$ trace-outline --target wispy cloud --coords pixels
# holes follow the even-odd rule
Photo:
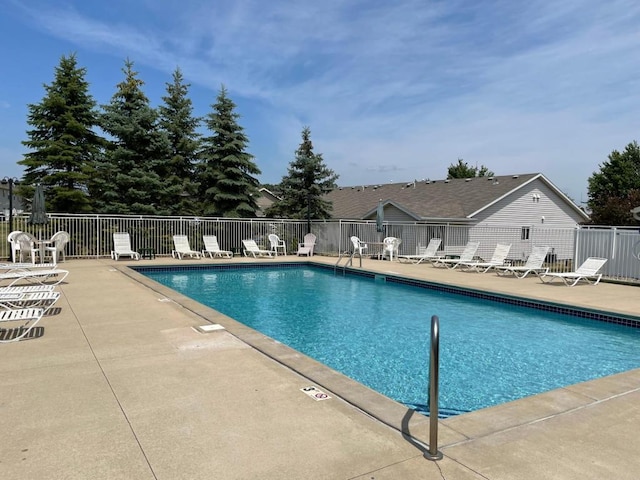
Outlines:
[[[271,147],[255,146],[270,154],[259,155],[265,174],[278,169],[281,176],[297,144],[302,125],[311,125],[314,143],[345,183],[360,183],[365,176],[373,183],[384,181],[387,174],[437,178],[445,175],[447,166],[460,157],[502,173],[542,171],[563,188],[566,183],[575,195],[586,188],[586,179],[610,151],[634,140],[633,131],[638,131],[639,83],[634,58],[639,48],[640,3],[634,0],[583,0],[514,2],[505,0],[431,2],[422,0],[327,0],[320,2],[273,0],[170,1],[121,3],[129,8],[115,8],[122,0],[115,0],[101,12],[89,2],[70,1],[54,8],[43,2],[38,8],[21,6],[37,29],[87,50],[110,54],[120,60],[126,55],[167,75],[179,64],[189,82],[216,91],[223,82],[238,99],[260,105],[251,111],[258,117],[245,119],[251,129],[265,128],[272,133]]]

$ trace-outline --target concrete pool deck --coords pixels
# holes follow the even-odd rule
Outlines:
[[[59,289],[63,294],[53,315],[43,318],[39,337],[0,346],[0,478],[5,479],[376,479],[491,479],[637,479],[640,464],[637,458],[640,426],[640,370],[635,370],[443,420],[439,424],[439,449],[445,458],[435,463],[422,456],[429,439],[429,419],[412,412],[300,354],[204,306],[163,287],[128,269],[127,265],[200,265],[206,261],[163,258],[150,261],[72,260],[60,265],[71,272]],[[640,288],[610,284],[570,286],[542,283],[535,277],[522,280],[386,261],[364,260],[363,269],[460,286],[632,315],[640,315]],[[301,390],[312,385],[332,398],[316,401]],[[202,334],[194,328],[209,322],[220,324],[226,329]],[[312,261],[334,265],[336,258],[315,256]],[[217,265],[231,260],[206,260]],[[434,312],[425,312],[426,322]]]

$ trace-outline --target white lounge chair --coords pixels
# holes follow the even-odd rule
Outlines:
[[[135,260],[139,260],[140,256],[138,252],[134,251],[131,247],[131,243],[130,236],[128,232],[117,232],[113,234],[114,249],[111,253],[111,259],[118,260],[120,256],[128,256]]]
[[[254,240],[250,239],[242,240],[244,247],[244,256],[252,256],[255,258],[267,256],[269,257],[273,257],[273,250],[268,250],[260,249]]]
[[[202,251],[202,255],[204,258],[207,254],[211,258],[219,257],[224,258],[233,258],[233,252],[229,251],[221,250],[219,244],[215,235],[204,235],[203,239],[205,247]]]
[[[440,258],[432,260],[432,264],[439,267],[442,266],[447,268],[454,269],[458,266],[465,263],[472,263],[479,246],[479,242],[475,242],[470,241],[466,245],[464,249],[459,258]]]
[[[10,328],[0,328],[0,343],[5,343],[17,341],[27,336],[41,319],[45,312],[44,308],[21,308],[19,309],[0,309],[0,325],[7,323],[21,323],[20,327]]]
[[[301,255],[313,256],[316,239],[316,235],[312,233],[307,233],[304,237],[303,242],[298,243],[298,249],[296,255],[300,256]]]
[[[48,310],[60,297],[60,292],[52,291],[41,291],[39,292],[0,292],[0,307],[7,309],[12,309],[32,307],[40,307]]]
[[[549,248],[548,246],[534,246],[530,255],[524,265],[516,266],[499,266],[494,268],[497,274],[502,276],[513,275],[518,278],[525,278],[529,273],[533,273],[539,276],[540,275],[548,272],[548,268],[543,267]]]
[[[192,258],[201,259],[201,253],[190,248],[188,237],[185,235],[174,235],[173,238],[174,245],[174,249],[172,253],[172,257],[180,259],[188,255]]]
[[[286,246],[285,242],[278,237],[278,235],[274,234],[269,234],[268,237],[270,243],[270,247],[271,249],[275,254],[276,257],[278,253],[278,249],[281,249],[283,254],[286,255]]]
[[[52,285],[56,285],[62,282],[67,276],[69,272],[65,270],[55,268],[51,269],[39,268],[33,269],[16,269],[0,273],[0,281],[9,280],[9,284],[4,286],[10,287],[21,281],[26,281],[30,283],[35,283],[44,284],[48,282]],[[51,280],[56,280],[52,282]]]
[[[50,292],[55,290],[55,286],[50,284],[44,284],[40,285],[26,285],[14,286],[0,287],[0,293],[7,294],[23,293],[38,292]]]
[[[487,262],[460,262],[461,268],[467,271],[476,271],[484,273],[493,268],[504,266],[507,257],[511,248],[511,244],[497,244],[491,259]]]
[[[45,269],[53,269],[57,268],[57,265],[50,263],[34,263],[18,262],[16,263],[0,263],[0,270],[4,271],[19,270]]]
[[[544,283],[550,283],[557,278],[562,279],[567,286],[575,286],[580,280],[584,280],[586,283],[595,285],[598,284],[602,277],[602,273],[599,273],[600,270],[607,261],[607,258],[589,257],[573,272],[546,273],[540,276],[541,281]],[[544,280],[549,277],[548,281]]]
[[[381,258],[383,259],[388,257],[390,261],[393,261],[395,256],[397,259],[400,244],[403,243],[401,239],[394,237],[386,237],[383,241],[383,248]]]
[[[432,238],[427,246],[428,247],[422,247],[423,250],[418,253],[414,255],[398,255],[399,261],[407,261],[416,264],[422,263],[425,260],[435,260],[439,259],[444,258],[443,255],[436,254],[440,246],[442,241],[440,238]]]

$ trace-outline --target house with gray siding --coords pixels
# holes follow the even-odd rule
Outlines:
[[[13,215],[19,214],[23,212],[23,202],[21,197],[15,194],[15,189],[10,189],[8,184],[0,182],[0,213],[6,220],[9,215],[9,207],[11,203],[13,211]],[[10,191],[12,190],[12,197],[10,201]]]
[[[526,257],[534,245],[549,245],[554,259],[571,258],[574,247],[572,239],[577,226],[589,220],[589,216],[541,173],[531,173],[488,177],[479,177],[464,179],[424,180],[401,183],[339,187],[326,195],[326,199],[333,204],[333,218],[344,220],[375,220],[378,204],[382,202],[387,233],[403,239],[403,253],[414,253],[428,241],[424,236],[412,235],[409,224],[428,224],[432,226],[429,235],[447,238],[443,243],[448,253],[456,253],[467,241],[476,240],[481,241],[480,258],[490,257],[496,243],[512,243],[510,258],[519,260]]]

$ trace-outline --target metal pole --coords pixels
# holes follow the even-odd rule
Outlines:
[[[12,178],[10,178],[9,180],[8,178],[9,194],[9,232],[13,232],[13,185],[14,183]]]
[[[428,451],[424,453],[424,457],[435,462],[443,458],[443,454],[438,451],[438,400],[439,368],[439,320],[437,316],[433,315],[431,319],[430,356],[429,391],[428,405],[429,409],[430,438]]]
[[[311,233],[311,224],[310,201],[311,196],[310,193],[307,193],[307,233]]]
[[[4,177],[1,181],[2,184],[8,184],[9,190],[9,216],[8,220],[9,232],[10,234],[13,230],[13,187],[16,182],[17,184],[17,179],[10,177]],[[9,253],[8,257],[10,261],[13,261],[13,256],[12,251],[13,253],[11,242],[9,242]]]

